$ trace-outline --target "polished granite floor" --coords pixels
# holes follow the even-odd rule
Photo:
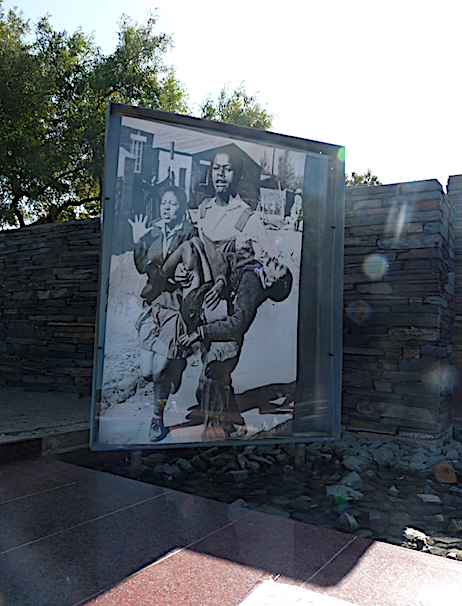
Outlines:
[[[0,465],[0,606],[20,606],[31,605],[62,606],[84,604],[95,606],[123,605],[145,606],[257,606],[294,605],[335,606],[347,603],[365,606],[439,606],[445,603],[457,604],[462,593],[462,563],[291,521],[44,458],[37,458]]]

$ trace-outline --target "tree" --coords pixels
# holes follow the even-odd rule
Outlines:
[[[266,149],[263,149],[263,151],[262,155],[260,159],[260,165],[262,169],[262,175],[271,176],[272,176],[272,170],[271,161],[269,157]]]
[[[345,186],[352,186],[365,185],[372,186],[381,185],[381,182],[376,175],[372,175],[371,170],[369,169],[363,174],[359,174],[355,172],[351,172],[351,175],[345,175]]]
[[[273,116],[269,113],[265,106],[261,105],[256,95],[250,95],[246,93],[243,82],[235,90],[230,93],[225,85],[221,91],[216,102],[209,96],[204,100],[200,107],[202,118],[268,130],[272,127]]]
[[[297,183],[295,174],[291,163],[289,159],[289,153],[286,149],[279,158],[278,163],[278,178],[282,189],[294,189]]]
[[[125,16],[120,20],[118,43],[114,53],[104,56],[91,37],[79,30],[73,34],[54,31],[46,17],[39,21],[34,31],[27,20],[15,9],[5,14],[0,1],[0,226],[24,226],[29,223],[72,219],[78,217],[95,216],[99,213],[103,173],[104,135],[107,104],[109,100],[181,113],[187,113],[187,97],[172,68],[165,65],[164,58],[172,43],[171,36],[154,33],[156,18],[151,14],[144,25],[138,25]]]

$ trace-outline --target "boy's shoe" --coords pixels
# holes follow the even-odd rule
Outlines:
[[[231,426],[227,427],[225,427],[225,432],[228,438],[231,439],[243,438],[245,437],[247,433],[247,429],[245,425],[241,424],[232,424]]]
[[[152,442],[158,442],[164,439],[168,434],[170,430],[164,426],[163,421],[160,417],[153,417],[151,421],[149,432],[149,440]]]

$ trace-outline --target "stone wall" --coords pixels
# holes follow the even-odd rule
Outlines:
[[[454,391],[453,406],[454,414],[457,418],[462,419],[462,314],[462,175],[458,175],[449,177],[448,186],[448,196],[455,211],[454,225],[455,237],[455,278],[454,301],[455,308],[454,331],[453,345],[454,349],[454,363],[456,384]]]
[[[28,389],[73,392],[89,394],[91,390],[91,381],[98,278],[100,234],[100,219],[87,220],[37,226],[0,232],[0,280],[2,287],[0,298],[0,384],[21,385]]]
[[[462,360],[461,266],[462,240],[462,175],[450,178],[448,197],[436,180],[383,186],[346,188],[344,315],[344,383],[342,423],[346,428],[390,434],[436,436],[449,429],[451,416],[451,389],[455,384],[452,368],[454,343],[455,363],[460,369]],[[0,296],[0,384],[22,385],[27,389],[79,392],[86,395],[90,392],[97,293],[100,232],[99,218],[0,232],[0,278],[3,286]],[[456,250],[456,288],[454,270],[454,246]],[[456,316],[456,330],[454,336],[454,312]],[[460,211],[455,216],[453,206]]]
[[[438,181],[426,181],[374,187],[353,187],[346,190],[345,234],[344,325],[343,424],[352,428],[404,435],[440,435],[449,427],[451,415],[451,390],[453,386],[452,347],[454,312],[454,251],[453,210]]]

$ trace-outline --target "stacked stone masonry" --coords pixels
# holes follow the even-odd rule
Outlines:
[[[456,375],[459,379],[456,383],[454,391],[454,413],[460,420],[462,417],[462,382],[460,379],[462,376],[462,175],[458,175],[449,177],[448,186],[448,196],[455,212],[454,221],[455,243],[455,278],[454,299],[455,309],[453,346],[454,348],[454,366]]]
[[[0,384],[21,385],[28,389],[43,391],[48,390],[89,394],[91,390],[100,244],[100,219],[93,219],[30,227],[0,232],[0,278],[2,285],[0,300]]]
[[[344,333],[343,398],[342,423],[352,428],[390,434],[436,437],[444,433],[450,425],[452,412],[454,300],[454,211],[438,180],[373,187],[347,188],[345,216]]]
[[[452,412],[461,415],[456,403],[452,411],[452,389],[456,383],[453,364],[461,366],[461,313],[462,175],[450,178],[448,197],[436,180],[383,186],[347,188],[345,206],[344,347],[342,424],[350,429],[398,435],[440,436],[450,427]],[[26,389],[90,393],[98,280],[100,220],[88,220],[30,227],[0,233],[0,278],[3,286],[0,296],[0,384],[21,385]]]

